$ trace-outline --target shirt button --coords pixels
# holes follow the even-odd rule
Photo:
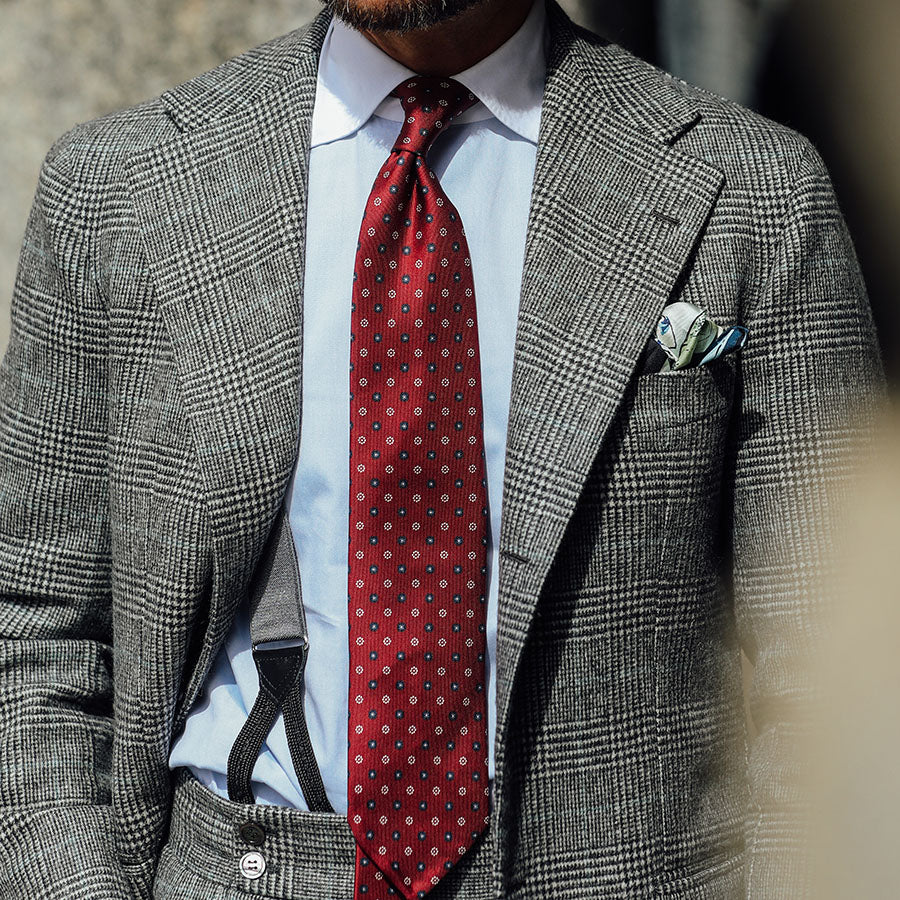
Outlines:
[[[242,856],[240,860],[239,867],[242,875],[249,880],[257,880],[264,872],[266,867],[264,858],[258,851],[250,851]]]
[[[254,822],[245,822],[240,826],[239,831],[240,838],[246,843],[255,846],[260,846],[264,843],[266,835],[264,830],[261,826]]]

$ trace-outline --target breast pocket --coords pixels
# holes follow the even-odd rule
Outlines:
[[[671,372],[660,372],[638,376],[635,380],[624,418],[625,432],[665,431],[692,428],[694,424],[710,419],[725,419],[730,409],[735,385],[735,364],[732,358],[725,357],[703,366]]]

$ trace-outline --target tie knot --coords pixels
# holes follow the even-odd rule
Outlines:
[[[476,102],[478,98],[460,83],[452,79],[433,76],[414,76],[398,85],[390,94],[399,98],[406,114],[402,128],[393,150],[403,150],[424,156],[433,142],[450,121]]]

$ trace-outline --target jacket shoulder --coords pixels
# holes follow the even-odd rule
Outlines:
[[[75,182],[87,181],[92,182],[106,180],[103,176],[133,153],[164,141],[177,132],[160,98],[156,97],[128,108],[109,113],[91,120],[77,124],[58,138],[46,154],[43,168],[64,175]]]
[[[751,186],[767,186],[769,190],[791,190],[797,178],[809,173],[826,174],[825,166],[818,151],[808,137],[786,125],[775,121],[737,102],[663,72],[661,76],[696,104],[699,114],[695,127],[685,134],[684,148],[718,166],[729,180]]]
[[[107,181],[132,155],[165,143],[181,134],[248,106],[287,77],[302,56],[311,33],[324,37],[328,19],[320,14],[313,22],[246,51],[146,101],[76,125],[57,139],[45,157],[44,167],[77,182]]]

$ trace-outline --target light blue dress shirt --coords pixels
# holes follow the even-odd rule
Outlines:
[[[348,692],[349,348],[352,282],[356,247],[363,210],[377,174],[391,150],[403,119],[402,107],[389,92],[412,73],[341,22],[332,22],[321,54],[312,126],[303,307],[303,362],[301,439],[291,498],[290,522],[298,555],[310,643],[306,677],[305,709],[311,738],[330,802],[337,812],[346,813]],[[474,277],[481,362],[491,540],[488,557],[487,656],[489,775],[493,778],[496,709],[497,568],[503,476],[515,336],[527,222],[546,66],[545,4],[538,0],[521,28],[490,56],[455,77],[481,99],[448,128],[429,152],[429,164],[459,212],[466,231]],[[208,787],[227,798],[227,758],[256,696],[259,682],[252,657],[247,608],[241,608],[215,662],[203,692],[170,752],[169,767],[187,766]],[[307,808],[292,767],[283,721],[280,715],[253,770],[252,785],[257,802]]]

